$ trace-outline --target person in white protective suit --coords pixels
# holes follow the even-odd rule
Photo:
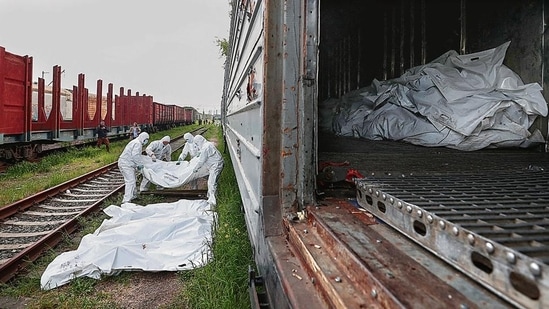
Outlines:
[[[172,151],[170,143],[171,140],[169,136],[164,136],[161,140],[157,140],[152,142],[146,147],[145,151],[147,155],[151,157],[151,158],[154,163],[158,159],[169,162],[171,158]]]
[[[171,161],[172,149],[170,143],[171,140],[169,136],[164,136],[161,140],[157,140],[152,142],[146,147],[145,151],[148,156],[151,157],[152,161],[155,162],[159,159],[167,162]],[[149,180],[144,177],[143,178],[139,188],[140,192],[147,191],[150,184]],[[162,190],[162,187],[158,187],[158,189]]]
[[[118,162],[118,167],[124,178],[125,184],[125,190],[122,204],[129,202],[137,197],[136,190],[136,170],[141,172],[144,163],[142,157],[143,146],[147,144],[149,140],[149,133],[143,132],[138,135],[139,136],[128,143],[119,157]]]
[[[208,181],[208,189],[207,193],[208,199],[208,203],[211,205],[216,205],[216,201],[217,181],[220,174],[223,168],[224,163],[222,156],[213,143],[209,142],[204,137],[200,135],[195,135],[193,141],[199,150],[198,161],[193,171],[195,174],[203,166],[207,168],[209,172]]]
[[[184,134],[184,138],[186,142],[181,153],[178,158],[178,161],[182,161],[186,160],[187,156],[189,159],[193,159],[199,155],[199,150],[194,142],[194,138],[192,134],[188,132]],[[196,190],[198,187],[198,179],[194,179],[189,182],[191,188]]]
[[[184,138],[186,142],[181,153],[178,158],[178,161],[183,161],[189,156],[191,160],[192,159],[198,155],[198,150],[195,143],[194,142],[194,138],[192,134],[190,133],[184,133]]]

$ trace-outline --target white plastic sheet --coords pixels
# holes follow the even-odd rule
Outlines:
[[[61,286],[78,277],[88,277],[98,279],[103,275],[113,275],[125,270],[158,271],[174,271],[190,269],[203,266],[207,263],[211,255],[210,246],[215,213],[209,210],[209,206],[206,200],[181,200],[173,203],[161,203],[142,206],[131,203],[126,203],[121,206],[111,205],[103,211],[112,218],[104,221],[96,231],[83,237],[77,250],[63,253],[55,258],[48,266],[41,277],[41,289],[48,290]]]
[[[204,166],[200,167],[196,173],[193,173],[199,159],[197,156],[189,161],[173,161],[167,162],[159,160],[152,162],[151,158],[145,155],[143,159],[144,165],[142,173],[144,177],[153,183],[164,188],[175,188],[187,184],[193,180],[208,176],[210,172]]]
[[[443,146],[468,151],[486,148],[509,147],[528,147],[534,144],[544,142],[542,134],[536,129],[531,134],[528,130],[537,116],[546,116],[548,112],[547,103],[542,95],[540,85],[535,83],[525,85],[517,74],[502,63],[510,41],[496,48],[466,55],[459,55],[454,51],[448,52],[428,64],[412,68],[400,77],[385,81],[374,80],[370,86],[347,94],[339,100],[330,99],[321,104],[319,115],[325,118],[320,120],[321,129],[330,130],[338,135],[360,137],[375,140],[400,140],[418,145],[437,147]]]

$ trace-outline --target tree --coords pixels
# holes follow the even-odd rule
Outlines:
[[[215,42],[219,48],[220,49],[220,53],[222,57],[226,57],[228,56],[229,48],[229,43],[226,38],[223,38],[221,39],[217,37]]]

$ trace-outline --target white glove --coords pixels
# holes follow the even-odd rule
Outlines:
[[[156,162],[156,157],[153,153],[153,155],[151,155],[152,161],[155,162]]]

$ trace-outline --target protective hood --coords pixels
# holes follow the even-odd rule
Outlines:
[[[160,140],[163,142],[168,142],[169,144],[170,140],[170,137],[169,136],[165,136]]]
[[[144,144],[148,143],[149,138],[149,134],[147,132],[143,132],[139,134],[137,138],[141,143],[141,144],[145,145]]]
[[[206,140],[203,136],[199,135],[195,135],[193,141],[195,145],[196,145],[198,149],[201,149],[203,145],[206,141]]]
[[[185,133],[184,136],[184,138],[187,142],[192,143],[193,143],[193,135],[190,133]]]

